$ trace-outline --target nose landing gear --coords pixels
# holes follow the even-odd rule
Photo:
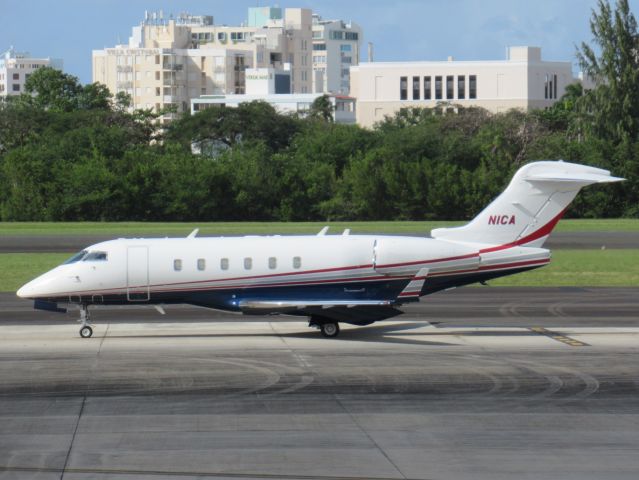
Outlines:
[[[93,329],[88,323],[90,318],[87,304],[80,307],[80,318],[78,321],[82,324],[79,333],[82,338],[90,338],[93,333]]]

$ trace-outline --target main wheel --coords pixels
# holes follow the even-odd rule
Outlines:
[[[89,326],[85,326],[80,329],[80,336],[83,338],[88,338],[92,336],[93,332],[92,328]]]
[[[335,322],[335,323],[330,322],[328,323],[323,323],[320,327],[321,332],[324,337],[330,338],[334,338],[338,336],[340,331],[339,324]]]

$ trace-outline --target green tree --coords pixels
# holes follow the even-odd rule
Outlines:
[[[583,42],[577,52],[577,57],[584,72],[596,82],[596,88],[584,97],[584,104],[591,118],[591,124],[596,134],[606,136],[618,141],[626,139],[633,141],[639,140],[639,34],[635,17],[630,9],[628,0],[617,0],[614,9],[606,0],[598,0],[597,11],[593,10],[590,25],[595,46],[591,46]]]
[[[273,106],[263,101],[253,101],[239,104],[237,108],[216,106],[203,110],[192,115],[187,114],[169,126],[165,137],[168,141],[179,143],[186,149],[190,150],[192,144],[197,145],[203,153],[213,155],[242,143],[260,142],[267,146],[274,151],[287,147],[292,138],[299,129],[299,121],[290,116],[278,114]]]
[[[55,111],[70,111],[78,108],[78,101],[83,89],[77,78],[73,76],[56,69],[48,67],[44,67],[37,70],[29,76],[25,83],[25,90],[30,97],[32,104],[38,108]]]
[[[334,120],[334,109],[329,96],[325,94],[316,98],[312,103],[309,112],[309,118],[323,121],[331,124]]]

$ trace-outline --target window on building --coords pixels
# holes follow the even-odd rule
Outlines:
[[[424,100],[430,100],[431,98],[431,90],[432,86],[431,83],[431,76],[425,76],[423,80],[424,82],[424,94],[423,96]]]
[[[407,100],[407,77],[400,77],[400,100]]]
[[[250,257],[245,257],[243,261],[243,265],[245,270],[249,270],[252,269],[252,258]]]
[[[345,34],[345,39],[348,40],[358,40],[359,37],[357,32],[344,32]]]
[[[181,271],[182,269],[182,260],[180,259],[174,259],[173,266],[174,270],[177,271]]]
[[[557,96],[557,75],[553,75],[553,98],[555,99],[559,98]]]
[[[268,265],[269,269],[276,269],[277,267],[277,258],[275,257],[269,257],[268,261]]]
[[[293,257],[293,267],[294,269],[298,269],[301,268],[301,257],[297,256]]]
[[[220,263],[220,268],[223,270],[228,270],[229,268],[229,259],[227,258],[221,258]]]
[[[437,100],[441,100],[442,98],[442,77],[440,76],[436,76],[435,79],[435,99]]]
[[[218,40],[221,41],[226,41],[226,33],[224,32],[219,32],[218,35]]]
[[[352,50],[352,46],[349,44],[341,44],[340,47],[341,52],[351,52]]]
[[[326,49],[326,44],[324,43],[315,43],[317,44],[313,44],[313,50],[318,51],[325,51]]]
[[[156,89],[155,96],[159,96],[161,95],[161,91],[160,87],[156,87]]]
[[[160,55],[156,55],[155,58],[155,64],[158,65],[160,64]]]
[[[477,79],[476,75],[470,75],[469,78],[469,99],[476,99],[477,97]]]
[[[20,76],[19,78],[19,73],[13,73],[13,80],[19,80]]]
[[[12,91],[15,92],[19,92],[20,90],[20,84],[12,84]]]
[[[454,76],[447,76],[446,79],[446,99],[453,99],[454,97]]]
[[[548,83],[549,79],[547,74],[545,75],[544,84],[544,98],[547,99],[549,98],[548,89]]]
[[[458,90],[457,94],[457,98],[460,99],[465,99],[465,91],[466,77],[464,76],[458,76],[457,79],[457,90]]]
[[[412,80],[413,98],[413,100],[420,100],[420,77],[416,76],[414,76]]]
[[[206,267],[206,263],[205,259],[201,258],[197,260],[197,269],[200,271],[204,271]]]

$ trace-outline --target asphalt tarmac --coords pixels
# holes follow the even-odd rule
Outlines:
[[[77,252],[90,245],[116,238],[118,236],[78,235],[45,235],[41,236],[8,236],[0,237],[0,253],[41,252]],[[596,249],[605,248],[620,249],[639,248],[639,232],[554,232],[545,244],[545,248],[584,249]],[[426,236],[426,233],[415,233],[414,236]]]
[[[639,289],[538,289],[482,287],[460,289],[433,295],[406,309],[406,315],[365,327],[344,326],[339,339],[326,339],[299,319],[284,317],[246,317],[183,306],[167,307],[167,317],[148,307],[97,309],[93,312],[94,338],[79,339],[73,311],[66,315],[31,311],[31,305],[10,294],[0,294],[0,478],[5,479],[272,479],[403,478],[426,479],[637,479],[639,470]]]

